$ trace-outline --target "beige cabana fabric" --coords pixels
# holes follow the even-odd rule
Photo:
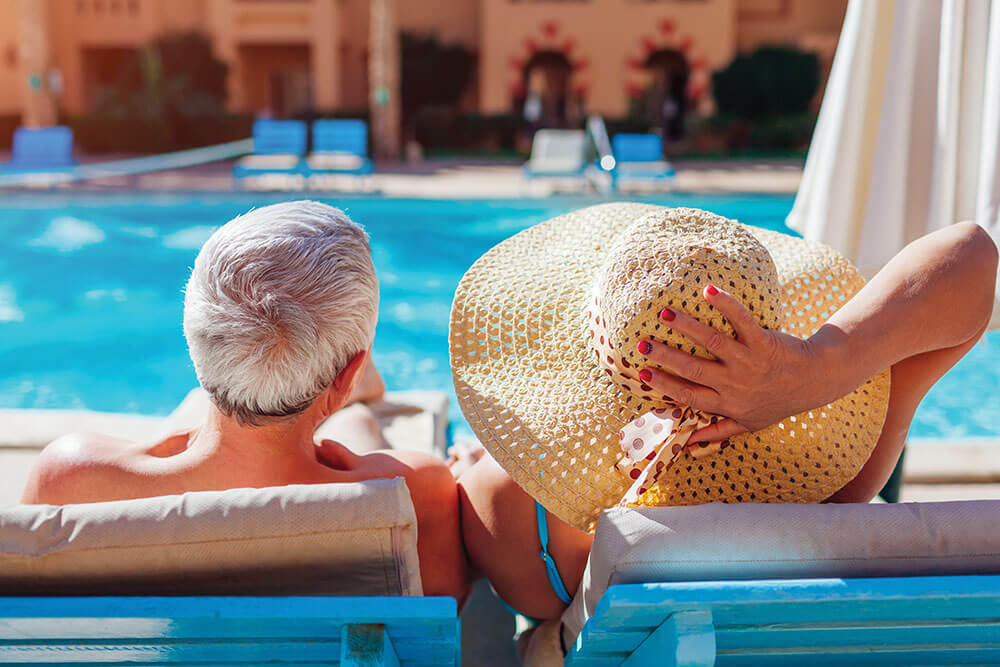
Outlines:
[[[867,278],[874,274],[906,244],[927,233],[964,220],[974,220],[1000,240],[1000,0],[851,0],[847,13],[798,195],[786,223],[809,239],[829,245],[850,259]],[[990,328],[1000,327],[1000,289]]]
[[[348,484],[305,485],[192,493],[135,500],[61,506],[23,505],[0,510],[0,595],[168,595],[295,594],[360,595],[422,595],[417,549],[417,527],[413,504],[403,478]]]

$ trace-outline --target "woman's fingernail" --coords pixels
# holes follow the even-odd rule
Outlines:
[[[705,289],[706,296],[714,296],[718,294],[719,290],[713,285],[709,284]]]
[[[639,353],[646,355],[651,351],[652,347],[649,341],[640,341],[637,346]]]
[[[648,369],[642,369],[638,374],[640,379],[644,382],[649,382],[652,378],[652,372]]]
[[[664,321],[673,321],[675,318],[675,313],[672,309],[666,308],[661,311],[660,316]]]

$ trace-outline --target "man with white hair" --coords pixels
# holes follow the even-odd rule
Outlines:
[[[317,202],[299,201],[258,208],[229,222],[211,236],[197,257],[185,294],[184,331],[200,384],[212,400],[201,426],[170,435],[150,445],[93,434],[70,434],[48,445],[36,462],[22,499],[26,503],[62,504],[126,499],[204,490],[296,484],[349,482],[405,476],[416,509],[420,563],[425,593],[463,598],[467,587],[467,566],[461,541],[456,480],[445,464],[431,455],[406,451],[377,451],[362,455],[355,452],[378,448],[355,440],[352,448],[327,440],[317,445],[312,437],[318,425],[349,402],[366,372],[377,318],[378,288],[366,233],[340,210]],[[381,441],[376,425],[362,410],[360,423],[345,426],[355,437]]]

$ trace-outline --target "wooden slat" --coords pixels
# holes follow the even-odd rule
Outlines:
[[[723,582],[696,582],[688,584],[649,584],[612,586],[594,610],[599,627],[657,627],[675,610],[711,609],[717,628],[744,623],[763,624],[781,623],[791,620],[799,622],[821,622],[837,618],[856,620],[942,618],[972,618],[988,616],[997,603],[1000,577],[971,577],[884,579]],[[926,606],[912,604],[916,600],[926,602]]]
[[[739,655],[717,655],[715,667],[749,667],[759,665],[782,667],[848,667],[868,665],[879,667],[905,667],[920,665],[1000,665],[1000,648],[936,646],[915,648],[908,650],[882,650],[877,647],[851,651],[824,652],[820,651],[811,652],[803,651],[757,653],[747,653]]]
[[[648,637],[651,628],[617,628],[597,627],[587,623],[577,639],[577,645],[585,644],[590,651],[602,653],[631,653]]]
[[[399,667],[399,661],[384,625],[378,624],[350,624],[342,626],[340,661],[341,667]]]
[[[660,627],[653,631],[645,641],[622,663],[622,667],[641,667],[645,665],[661,665],[665,667],[713,667],[716,655],[715,633],[710,611],[691,611],[672,614]]]
[[[800,626],[750,626],[720,629],[717,634],[717,644],[719,652],[798,647],[831,647],[943,645],[1000,645],[1000,619],[985,619],[978,621],[913,621],[905,625],[892,621],[863,625],[847,622],[835,624],[804,624]],[[1000,607],[994,612],[1000,617]]]

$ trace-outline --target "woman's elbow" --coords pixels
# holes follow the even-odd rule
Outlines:
[[[994,304],[998,264],[998,250],[996,242],[983,227],[973,222],[965,221],[952,226],[952,241],[955,252],[955,263],[963,276],[961,294],[956,296],[970,308],[973,314],[970,324],[970,330],[978,335],[990,319]]]
[[[983,282],[989,284],[991,293],[995,282],[998,264],[998,251],[997,244],[986,230],[979,224],[969,221],[964,221],[953,226],[955,235],[954,241],[959,249],[961,260],[968,267],[989,280]]]

